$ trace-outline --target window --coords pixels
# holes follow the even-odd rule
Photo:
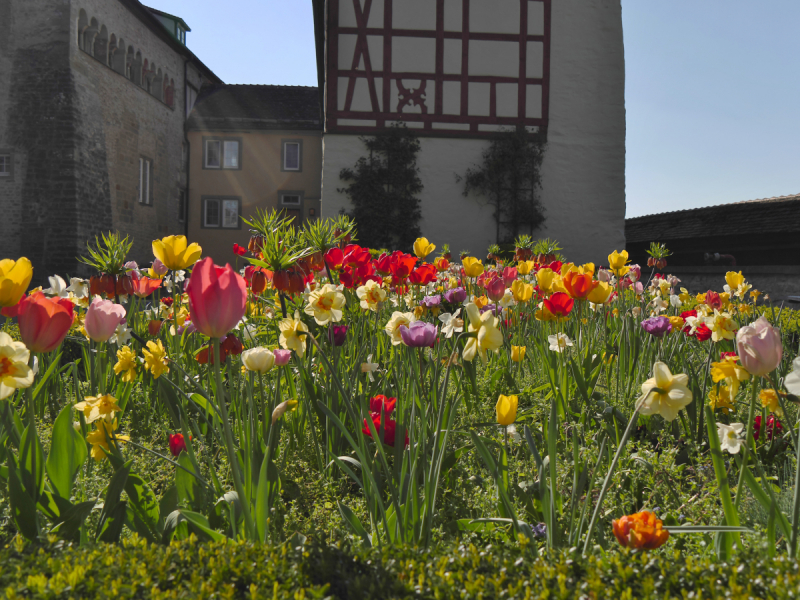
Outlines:
[[[195,104],[197,98],[198,92],[195,88],[187,84],[186,87],[186,116],[188,117],[192,110]]]
[[[202,227],[208,228],[241,229],[240,219],[239,219],[241,200],[237,198],[203,198],[203,220]]]
[[[178,221],[182,223],[186,221],[186,191],[180,189],[179,193],[178,214]]]
[[[237,139],[232,140],[228,139],[204,139],[204,169],[232,169],[236,170],[241,168],[241,140]]]
[[[139,162],[139,174],[138,197],[139,203],[145,205],[152,205],[152,161],[149,159],[144,157],[140,157]]]
[[[282,171],[302,171],[302,142],[298,140],[283,140],[283,153]]]
[[[12,156],[9,154],[0,154],[0,178],[5,178],[10,179],[13,173],[12,168]]]
[[[301,207],[301,196],[296,194],[281,194],[281,205],[288,207]]]

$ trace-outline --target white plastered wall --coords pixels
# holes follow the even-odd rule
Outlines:
[[[550,107],[548,143],[542,168],[543,188],[540,192],[547,220],[544,227],[534,233],[534,238],[549,237],[558,239],[570,261],[605,263],[611,250],[624,248],[625,176],[624,56],[620,0],[553,0],[551,30]],[[481,257],[495,240],[494,211],[477,196],[462,196],[463,184],[456,181],[456,175],[463,175],[467,168],[480,163],[482,152],[489,142],[481,140],[424,137],[420,139],[421,148],[417,161],[424,189],[420,194],[423,218],[421,224],[423,234],[437,244],[448,243],[454,254],[465,249]],[[326,134],[324,138],[322,216],[335,216],[341,209],[350,210],[350,200],[337,190],[344,186],[338,175],[342,168],[352,168],[366,150],[355,135]]]

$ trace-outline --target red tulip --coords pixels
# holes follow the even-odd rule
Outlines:
[[[497,302],[503,298],[505,294],[506,287],[503,279],[499,278],[494,278],[486,284],[485,288],[488,296],[493,302]]]
[[[380,415],[375,415],[373,412],[371,419],[379,436],[383,436],[383,442],[388,445],[393,447],[395,443],[396,425],[397,425],[396,421],[388,417],[385,420],[383,424],[383,431],[381,434],[381,420]],[[367,419],[364,419],[364,427],[362,428],[362,432],[367,435],[371,436],[371,432],[369,428]],[[405,446],[408,446],[409,441],[407,431],[405,437]]]
[[[391,255],[384,253],[379,256],[379,258],[375,260],[375,267],[379,273],[385,276],[391,274]]]
[[[569,296],[571,295],[561,292],[556,292],[549,298],[543,300],[544,306],[548,311],[557,317],[566,317],[571,311],[574,305],[574,300]]]
[[[177,458],[181,452],[187,449],[184,437],[180,432],[176,434],[169,434],[169,445],[170,451],[173,456]]]
[[[247,248],[241,246],[236,243],[234,243],[233,247],[233,251],[236,255],[240,256],[244,256],[247,252]]]
[[[40,292],[35,292],[29,296],[23,297],[17,305],[4,309],[2,314],[8,317],[17,317],[20,334],[22,340],[31,352],[46,353],[53,351],[60,345],[74,322],[73,303],[63,298],[47,298]]]
[[[344,255],[341,249],[337,248],[331,248],[326,252],[324,256],[324,260],[329,269],[336,271],[342,268],[344,260]]]
[[[151,320],[148,324],[148,333],[152,336],[156,336],[160,332],[163,322],[160,320]]]
[[[223,338],[243,317],[246,309],[247,291],[244,279],[227,264],[224,268],[214,264],[209,256],[195,264],[186,289],[188,296],[191,321],[199,332],[213,338]]]
[[[511,267],[506,267],[503,271],[502,275],[505,286],[510,288],[514,280],[518,279],[518,272],[517,268]]]

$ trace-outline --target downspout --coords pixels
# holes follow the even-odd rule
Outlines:
[[[186,173],[186,178],[184,210],[183,218],[184,222],[184,236],[188,237],[189,229],[188,225],[190,196],[189,195],[190,174],[191,154],[191,147],[189,142],[187,129],[188,119],[188,97],[187,90],[188,86],[187,75],[189,59],[185,59],[184,64],[184,139],[186,146],[186,163],[185,167]]]

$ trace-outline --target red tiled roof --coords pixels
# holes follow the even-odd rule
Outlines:
[[[282,129],[307,129],[322,130],[318,88],[299,86],[218,84],[204,86],[188,119],[186,127],[190,130],[232,130],[255,129],[259,130]]]
[[[800,194],[745,201],[700,208],[661,213],[626,219],[625,230],[627,243],[672,240],[718,236],[800,232]]]

